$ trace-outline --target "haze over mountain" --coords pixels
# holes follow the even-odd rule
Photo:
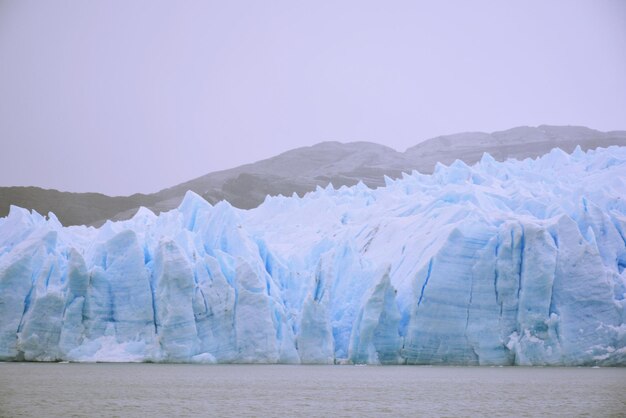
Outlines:
[[[472,165],[486,152],[501,161],[510,158],[520,159],[539,156],[556,147],[570,153],[578,145],[584,150],[615,145],[626,145],[626,131],[602,132],[585,127],[541,125],[537,127],[519,127],[493,133],[471,132],[436,137],[420,143],[402,152],[372,142],[324,142],[308,147],[297,148],[268,159],[226,170],[211,173],[153,194],[140,194],[112,197],[96,193],[73,193],[30,187],[0,187],[0,217],[6,216],[12,204],[42,213],[54,212],[64,225],[100,225],[108,219],[118,220],[129,219],[142,205],[157,213],[178,207],[187,190],[193,190],[212,204],[225,199],[236,207],[247,209],[258,206],[268,195],[289,195],[296,193],[300,195],[331,183],[336,187],[353,185],[361,181],[371,188],[384,185],[384,175],[396,179],[403,172],[417,171],[431,174],[437,162],[448,164],[458,159]]]

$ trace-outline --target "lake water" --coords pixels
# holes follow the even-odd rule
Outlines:
[[[626,416],[626,368],[535,368],[513,367],[325,366],[253,365],[117,364],[0,363],[0,417],[76,416],[81,417],[106,416],[134,417],[157,416],[358,416],[516,416]]]

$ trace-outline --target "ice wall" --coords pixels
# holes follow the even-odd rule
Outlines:
[[[129,361],[311,363],[538,365],[626,365],[626,201],[626,148],[615,147],[568,155],[557,149],[536,160],[497,162],[487,155],[472,168],[458,161],[447,167],[439,165],[431,176],[414,172],[375,190],[362,186],[320,189],[303,197],[268,197],[260,207],[245,212],[222,202],[214,206],[190,192],[179,208],[157,216],[143,208],[132,220],[106,224],[100,228],[62,227],[52,213],[45,217],[14,206],[7,218],[0,218],[0,359],[43,361]]]

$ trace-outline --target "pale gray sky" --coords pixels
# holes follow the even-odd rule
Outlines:
[[[0,186],[32,185],[69,191],[96,191],[114,195],[156,191],[213,171],[266,158],[290,149],[327,140],[349,141],[366,140],[385,144],[401,151],[423,140],[437,135],[476,130],[495,131],[520,125],[575,124],[602,130],[626,129],[626,0],[498,1],[252,1],[0,0]]]

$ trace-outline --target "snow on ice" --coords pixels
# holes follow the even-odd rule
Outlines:
[[[255,210],[239,210],[222,201],[214,207],[190,191],[178,209],[157,216],[143,207],[130,221],[108,222],[101,227],[63,227],[52,213],[46,217],[14,206],[0,222],[0,359],[39,361],[140,361],[169,362],[327,363],[509,365],[626,365],[626,148],[613,147],[584,153],[578,148],[571,156],[557,149],[536,160],[497,162],[487,154],[472,168],[459,161],[448,167],[439,164],[433,175],[407,174],[397,180],[386,179],[386,186],[372,190],[361,184],[351,187],[317,189],[303,197],[269,197]]]

